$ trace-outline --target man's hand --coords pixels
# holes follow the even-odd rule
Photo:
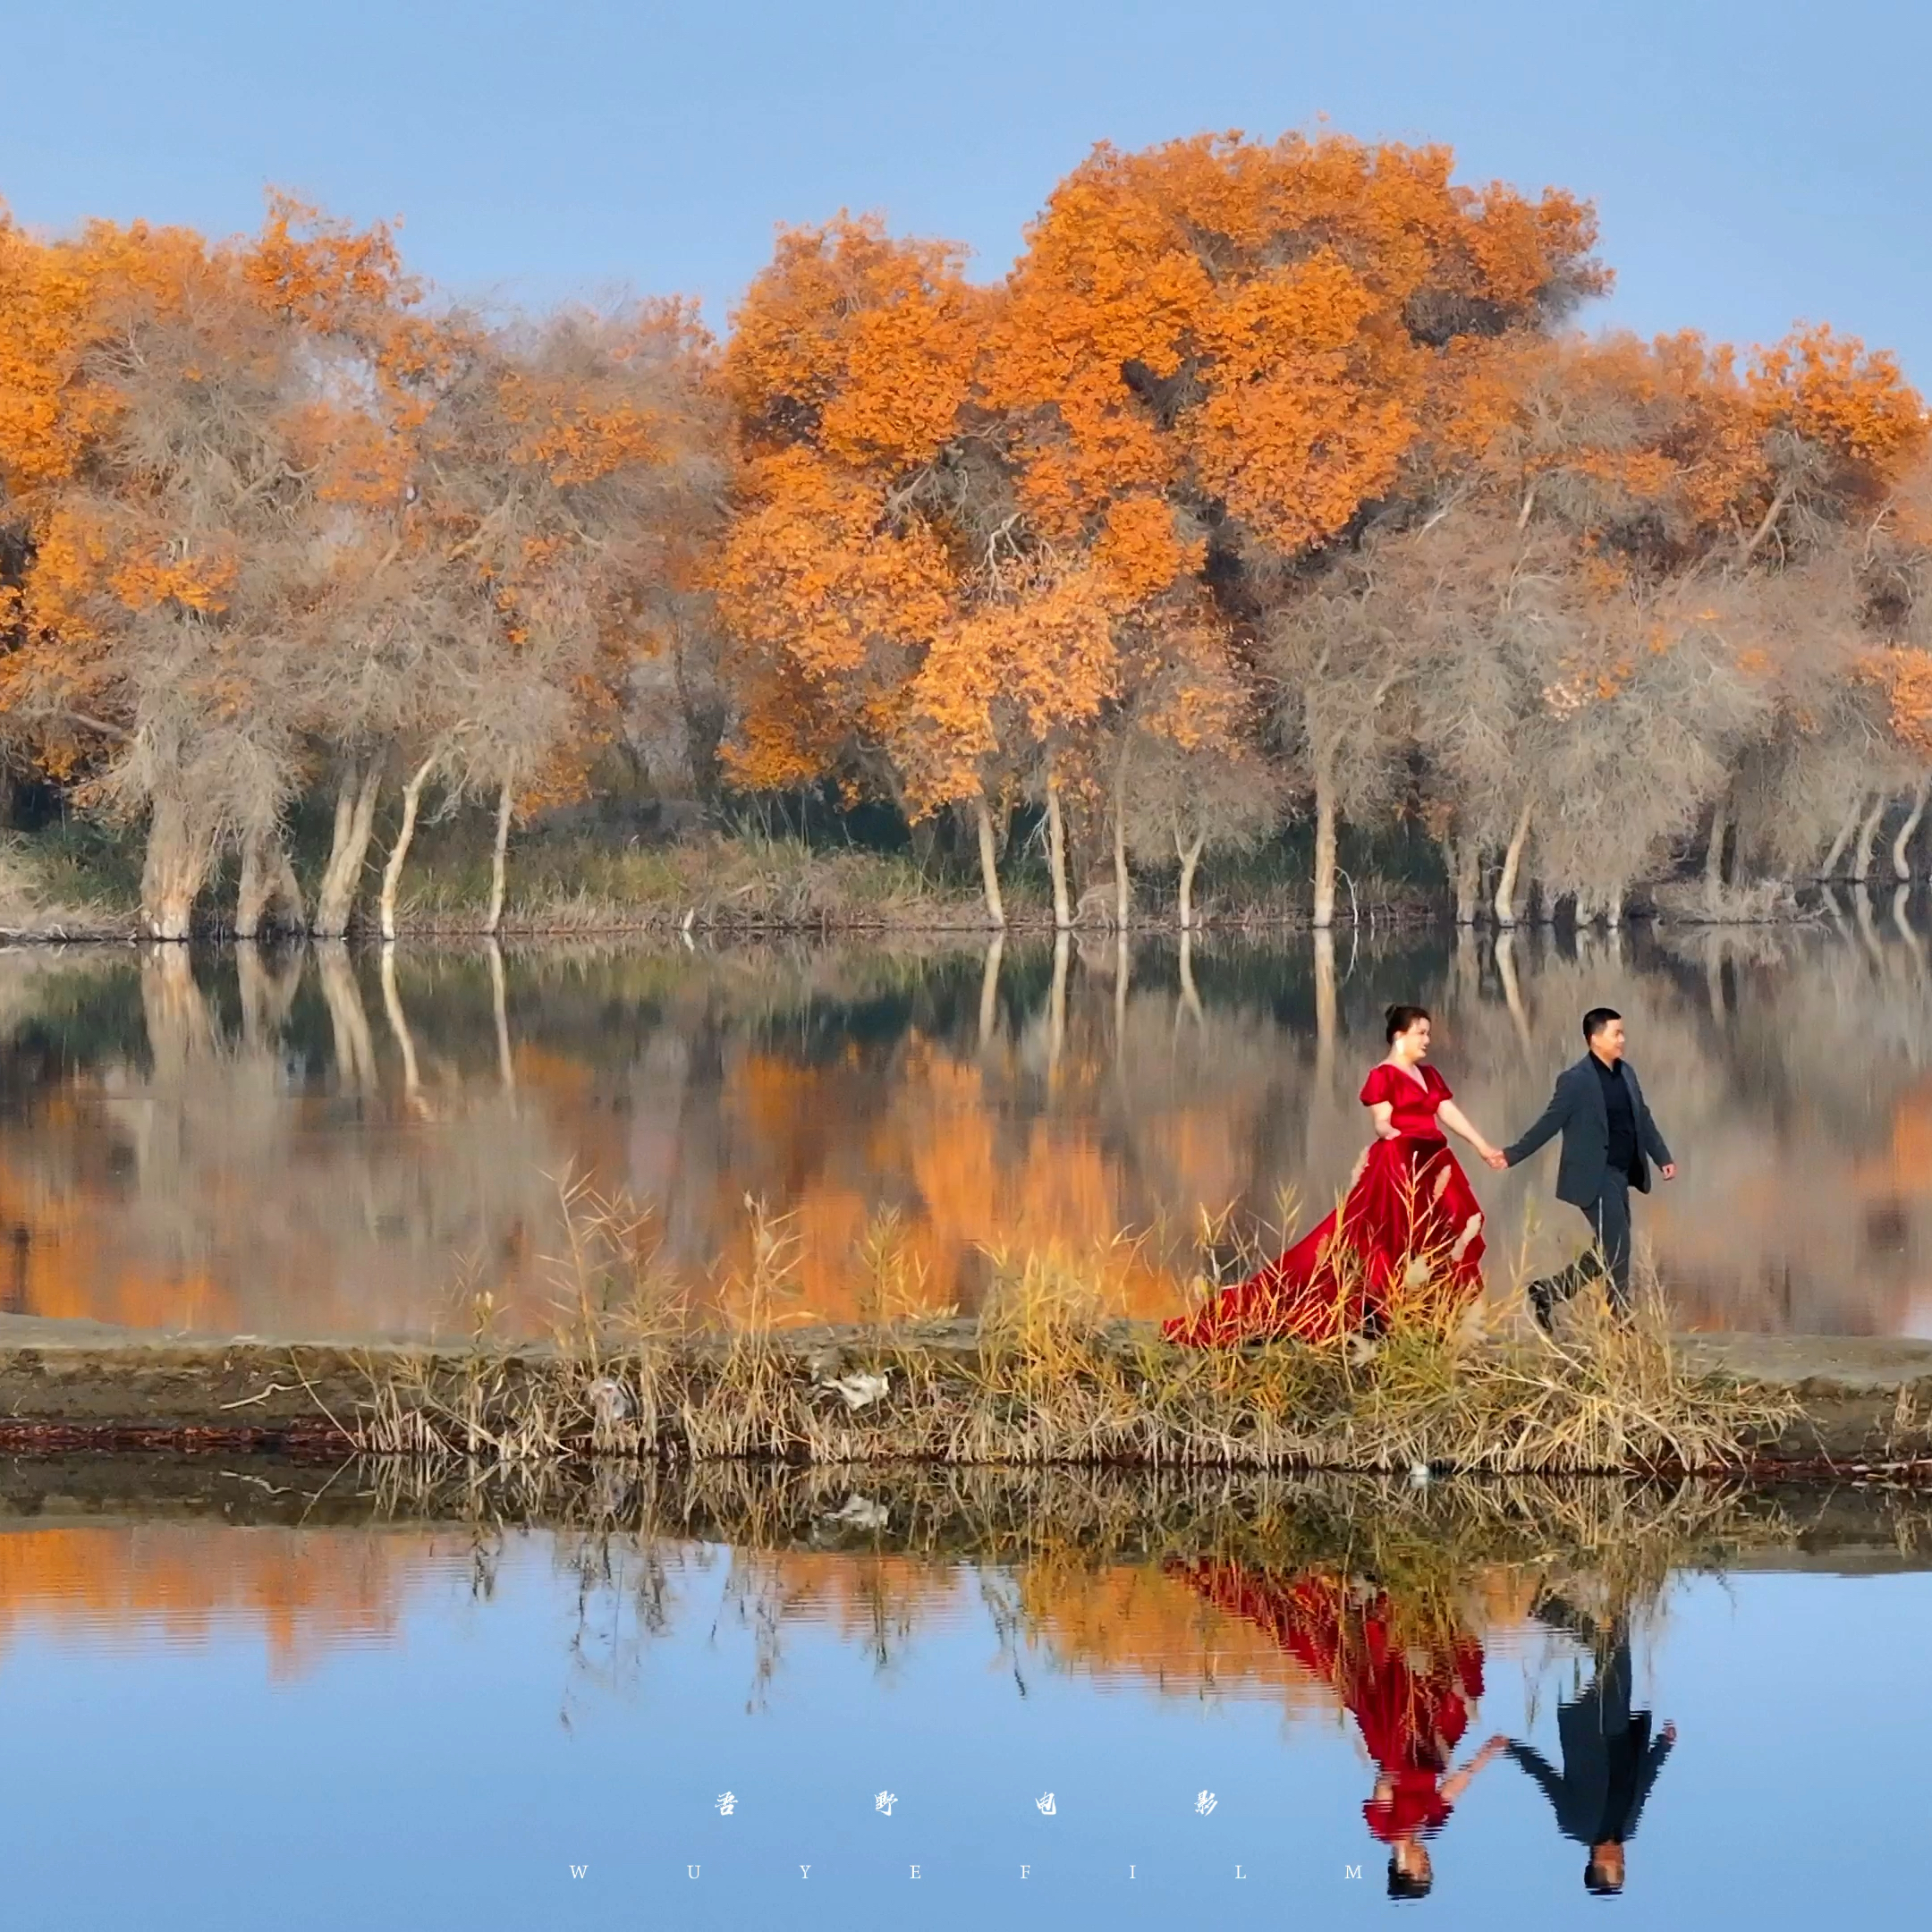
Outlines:
[[[1662,1178],[1667,1182],[1674,1179],[1677,1173],[1676,1164],[1673,1163],[1665,1163],[1660,1169]]]
[[[1506,1154],[1497,1149],[1490,1148],[1482,1157],[1487,1165],[1497,1172],[1506,1171],[1510,1164]]]

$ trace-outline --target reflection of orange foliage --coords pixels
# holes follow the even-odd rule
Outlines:
[[[220,1283],[204,1268],[183,1261],[174,1267],[143,1255],[125,1256],[114,1243],[115,1223],[91,1186],[59,1191],[13,1167],[5,1140],[0,1143],[0,1308],[37,1316],[91,1319],[147,1328],[199,1327],[220,1331],[242,1326],[232,1285]],[[84,1125],[73,1097],[64,1091],[49,1099],[42,1112],[42,1131],[99,1132],[98,1121]]]
[[[1860,1193],[1889,1199],[1932,1193],[1932,1083],[1925,1083],[1900,1096],[1893,1105],[1889,1145],[1883,1153],[1860,1163],[1853,1174]]]
[[[902,1250],[923,1269],[930,1305],[956,1301],[977,1275],[980,1250],[999,1248],[1019,1255],[1055,1247],[1075,1258],[1097,1253],[1114,1241],[1128,1216],[1131,1176],[1089,1122],[1041,1117],[1021,1127],[1003,1118],[981,1065],[958,1061],[915,1033],[901,1047],[894,1080],[882,1095],[877,1069],[848,1056],[829,1065],[807,1065],[755,1053],[746,1056],[727,1087],[726,1110],[743,1125],[743,1141],[762,1150],[775,1182],[769,1200],[790,1214],[797,1243],[798,1311],[826,1320],[856,1320],[865,1289],[853,1254],[880,1204],[896,1206]],[[1106,1263],[1118,1312],[1150,1317],[1171,1310],[1180,1293],[1170,1274],[1137,1251],[1115,1250]],[[1224,1106],[1195,1138],[1178,1119],[1170,1128],[1178,1144],[1233,1154],[1237,1143]],[[746,1237],[741,1226],[731,1234],[727,1265],[747,1266]],[[1232,1176],[1224,1170],[1208,1198],[1227,1198]],[[724,1184],[741,1191],[742,1175],[734,1173]]]
[[[454,1555],[456,1546],[426,1536],[383,1536],[355,1530],[209,1528],[184,1525],[114,1526],[0,1532],[0,1643],[37,1626],[65,1639],[103,1626],[117,1631],[156,1630],[171,1641],[201,1645],[224,1625],[239,1626],[264,1640],[276,1677],[295,1675],[333,1644],[393,1638],[407,1591]]]

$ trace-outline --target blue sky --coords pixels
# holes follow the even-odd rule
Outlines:
[[[592,0],[340,0],[322,7],[223,0],[61,0],[9,10],[0,196],[26,224],[57,230],[89,214],[183,222],[221,233],[253,225],[265,183],[285,185],[356,219],[402,214],[412,263],[453,292],[530,303],[626,290],[699,294],[719,321],[767,251],[775,223],[818,220],[843,207],[883,211],[896,228],[965,242],[986,275],[1004,269],[1052,182],[1100,138],[1131,147],[1210,128],[1272,134],[1318,117],[1360,135],[1451,142],[1465,179],[1563,185],[1597,201],[1619,292],[1594,318],[1650,331],[1686,326],[1745,343],[1775,338],[1794,318],[1826,319],[1899,351],[1910,373],[1932,385],[1932,144],[1925,132],[1932,10],[1861,0],[1677,0],[1335,4],[1227,0],[1209,8],[1119,0],[845,0],[826,9],[718,0],[701,5]]]

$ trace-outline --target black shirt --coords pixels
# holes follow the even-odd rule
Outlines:
[[[1636,1124],[1630,1090],[1620,1063],[1609,1064],[1594,1054],[1590,1056],[1602,1087],[1608,1123],[1607,1170],[1613,1174],[1635,1176],[1638,1153]]]

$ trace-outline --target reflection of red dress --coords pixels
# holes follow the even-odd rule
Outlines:
[[[1483,1688],[1481,1645],[1466,1632],[1417,1657],[1397,1648],[1392,1633],[1392,1605],[1381,1593],[1359,1608],[1350,1604],[1341,1579],[1322,1572],[1292,1580],[1229,1563],[1204,1563],[1174,1566],[1174,1571],[1216,1606],[1258,1626],[1335,1691],[1359,1725],[1365,1747],[1393,1791],[1386,1801],[1372,1795],[1362,1807],[1369,1830],[1384,1842],[1435,1832],[1451,1814],[1438,1787]]]
[[[1228,1345],[1250,1339],[1292,1337],[1314,1343],[1386,1323],[1394,1295],[1411,1306],[1425,1301],[1444,1317],[1480,1292],[1484,1242],[1479,1231],[1457,1258],[1451,1250],[1480,1207],[1435,1116],[1453,1091],[1432,1066],[1420,1067],[1421,1083],[1385,1062],[1373,1068],[1360,1093],[1363,1106],[1390,1102],[1395,1139],[1374,1140],[1341,1208],[1269,1266],[1191,1313],[1164,1324],[1165,1339],[1197,1346]],[[1428,1290],[1404,1286],[1411,1261],[1428,1263]]]

